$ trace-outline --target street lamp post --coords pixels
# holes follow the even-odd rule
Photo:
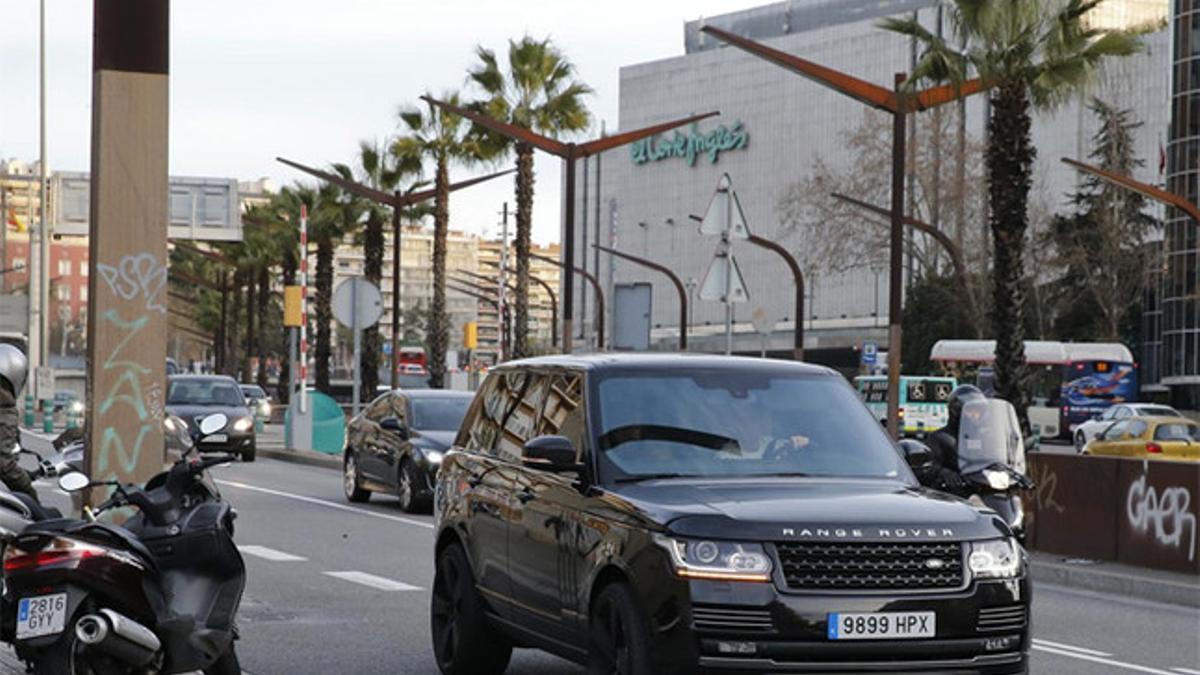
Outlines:
[[[615,249],[594,244],[593,247],[609,254],[662,273],[670,279],[676,288],[680,300],[679,339],[679,352],[687,352],[688,328],[688,296],[684,284],[677,274],[668,268],[650,260],[619,251]]]
[[[564,142],[538,134],[530,130],[423,95],[422,100],[467,119],[490,130],[562,158],[565,165],[565,204],[563,256],[567,264],[574,266],[575,256],[574,212],[575,208],[575,173],[577,160],[700,120],[719,114],[717,111],[691,116],[665,123],[603,137],[583,143]],[[562,347],[564,353],[571,353],[573,336],[573,295],[574,279],[572,274],[564,274],[562,293]]]
[[[531,274],[530,278],[541,286],[549,297],[551,313],[551,347],[557,347],[559,343],[557,328],[558,322],[558,303],[557,296],[552,287],[545,280]],[[461,273],[480,280],[498,282],[495,278],[461,269]],[[515,283],[502,281],[496,284],[498,289],[502,286],[517,292]],[[493,261],[481,261],[488,265],[500,268],[500,263]],[[515,270],[505,267],[505,272],[515,274]]]
[[[888,371],[888,427],[894,437],[899,438],[899,401],[900,355],[902,340],[903,280],[903,231],[906,139],[906,119],[908,114],[941,105],[987,89],[979,78],[957,84],[943,85],[915,92],[906,92],[902,88],[906,76],[896,73],[893,90],[882,87],[711,26],[705,26],[701,30],[720,40],[834,90],[871,107],[890,113],[893,117],[892,198],[890,243]]]
[[[596,300],[595,304],[597,337],[597,351],[604,351],[605,339],[605,303],[603,290],[597,277],[580,267],[575,266],[570,269],[575,273],[582,276],[589,284],[593,290]],[[566,271],[567,267],[561,260],[531,253],[530,257],[556,266]]]
[[[393,209],[393,269],[392,292],[391,383],[391,388],[399,388],[399,339],[400,307],[401,241],[400,209],[433,198],[437,193],[436,188],[418,191],[388,193],[329,172],[318,170],[278,156],[277,161],[326,181],[352,193]],[[452,192],[514,172],[511,169],[450,184],[447,189]]]

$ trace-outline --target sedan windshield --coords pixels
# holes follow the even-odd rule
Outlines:
[[[613,375],[599,382],[600,432],[597,445],[619,482],[655,476],[693,476],[704,477],[794,475],[897,478],[909,473],[896,449],[847,383],[830,377],[773,375],[718,370],[683,374],[675,372]]]
[[[412,403],[413,413],[412,427],[419,430],[432,431],[457,431],[471,402],[471,397],[448,397],[444,398],[415,398]]]
[[[183,405],[245,406],[246,401],[237,385],[216,380],[176,380],[171,382],[168,397],[168,404]]]

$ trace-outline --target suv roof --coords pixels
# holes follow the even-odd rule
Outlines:
[[[491,370],[501,372],[523,367],[555,367],[594,371],[655,369],[660,370],[723,369],[769,373],[783,370],[795,373],[822,375],[837,374],[832,369],[822,366],[799,362],[770,359],[705,354],[643,353],[621,354],[554,355],[530,358],[505,363]]]

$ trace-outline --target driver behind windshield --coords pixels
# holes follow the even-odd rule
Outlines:
[[[958,441],[964,415],[970,416],[969,422],[978,422],[984,407],[967,403],[985,401],[986,398],[978,387],[970,384],[962,384],[954,390],[947,401],[948,415],[947,425],[929,436],[928,443],[933,455],[934,473],[940,488],[944,491],[952,493],[961,493],[969,486],[959,471],[959,460]]]

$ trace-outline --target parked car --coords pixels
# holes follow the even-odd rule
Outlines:
[[[408,513],[428,510],[433,491],[434,480],[446,450],[450,447],[473,396],[470,392],[422,389],[389,391],[378,397],[347,425],[343,480],[345,497],[352,502],[366,502],[373,491],[397,495],[402,509]]]
[[[1081,423],[1073,429],[1073,435],[1074,445],[1077,453],[1082,453],[1087,444],[1094,440],[1116,421],[1131,417],[1154,415],[1155,416],[1181,416],[1174,408],[1162,404],[1146,403],[1125,403],[1111,406],[1106,409],[1096,417]]]
[[[691,355],[609,355],[547,357],[507,363],[490,371],[439,471],[435,496],[435,575],[430,606],[433,652],[443,674],[495,675],[504,672],[514,645],[548,650],[601,673],[691,673],[707,671],[1027,673],[1031,592],[1027,556],[1003,520],[962,500],[921,487],[909,466],[929,463],[929,448],[913,440],[900,447],[892,442],[843,377],[828,368],[785,361]]]
[[[243,461],[252,462],[256,459],[256,440],[253,415],[237,382],[232,377],[217,375],[173,375],[168,378],[167,411],[185,421],[198,449],[204,452],[227,452],[239,456]],[[216,413],[223,413],[228,420],[224,428],[205,433],[201,431],[199,424],[202,419]]]
[[[1083,454],[1127,457],[1200,460],[1200,425],[1190,419],[1179,416],[1140,416],[1124,418],[1113,423],[1101,434],[1100,438],[1089,443]]]
[[[240,384],[239,386],[251,409],[261,418],[265,420],[270,419],[272,408],[272,400],[269,394],[261,387],[255,384]]]

